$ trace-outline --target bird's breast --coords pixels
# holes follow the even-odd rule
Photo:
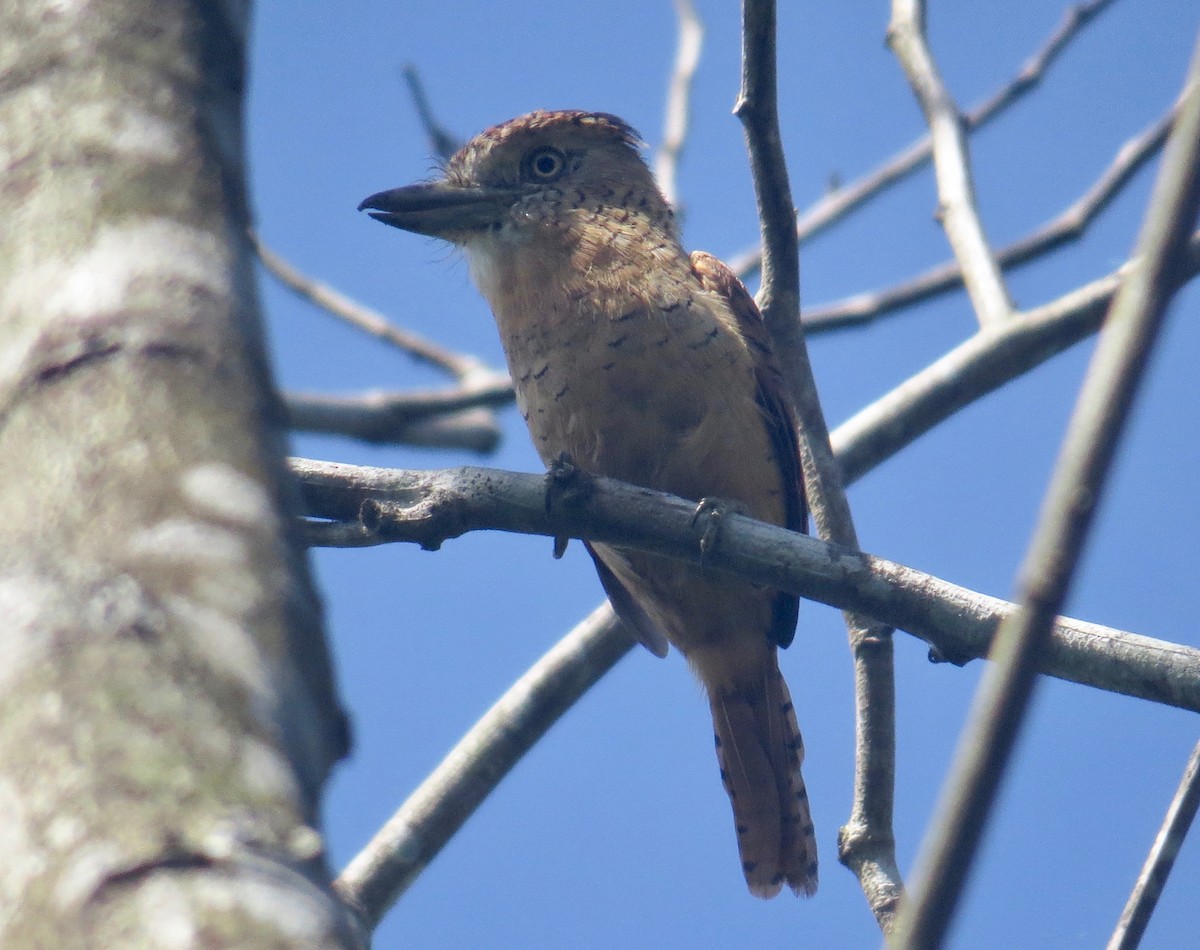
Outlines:
[[[592,250],[584,259],[577,243],[547,232],[532,236],[514,231],[468,247],[472,277],[491,306],[497,322],[520,407],[540,457],[547,462],[567,451],[585,470],[691,498],[713,496],[742,501],[760,518],[783,523],[779,468],[758,401],[754,359],[724,298],[700,289],[681,250],[664,260],[648,256],[642,268],[600,266]]]
[[[540,456],[547,462],[565,451],[589,471],[691,498],[713,496],[750,501],[762,517],[777,521],[776,504],[765,496],[778,496],[778,470],[758,403],[752,362],[741,338],[693,299],[664,307],[631,304],[629,309],[614,316],[585,309],[565,319],[498,318],[522,413]]]

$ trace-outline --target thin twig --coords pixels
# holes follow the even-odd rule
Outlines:
[[[505,397],[502,385],[490,388],[458,389],[440,393],[405,393],[373,392],[349,396],[289,392],[284,398],[289,428],[294,430],[343,436],[378,444],[402,444],[434,448],[461,449],[487,454],[495,451],[503,433],[493,412],[483,407],[511,402],[511,396]]]
[[[339,876],[334,887],[359,912],[370,930],[520,759],[585,691],[628,653],[634,643],[605,602],[535,664],[482,717]]]
[[[733,111],[744,127],[759,216],[763,248],[762,282],[757,300],[785,375],[790,381],[808,360],[799,328],[800,292],[798,246],[794,228],[794,210],[778,119],[775,4],[769,0],[744,0],[742,16],[742,85]]]
[[[981,331],[844,422],[833,434],[833,442],[846,482],[852,482],[962,408],[1020,376],[1097,331],[1113,296],[1135,264],[1129,261],[1113,273],[1074,290],[1045,305],[1016,316],[1002,327]],[[1200,231],[1191,237],[1178,279],[1183,283],[1200,273]]]
[[[699,565],[704,524],[695,520],[695,502],[604,478],[589,476],[569,503],[546,510],[543,476],[473,467],[427,471],[385,469],[293,458],[289,464],[301,483],[307,515],[346,522],[364,519],[366,526],[387,541],[416,543],[430,549],[469,531],[488,530],[588,539],[634,547]],[[1017,610],[1014,604],[966,589],[897,563],[731,513],[723,519],[719,545],[702,553],[704,569],[746,578],[842,609],[857,611],[904,630],[930,644],[937,659],[960,664],[987,656],[997,623]],[[1200,712],[1200,650],[1066,618],[1059,618],[1047,652],[1039,660],[1049,676]]]
[[[958,107],[944,85],[926,40],[924,0],[892,0],[892,19],[887,32],[888,42],[900,63],[925,116],[930,132],[942,223],[955,257],[962,266],[965,285],[981,325],[995,325],[1008,318],[1013,309],[1001,272],[985,235],[975,199],[968,146]]]
[[[357,328],[408,353],[415,358],[449,373],[462,381],[484,374],[493,376],[497,373],[475,356],[455,353],[414,333],[397,327],[381,314],[351,299],[334,289],[305,275],[264,244],[257,235],[251,234],[255,249],[266,269],[293,291],[322,309]]]
[[[1090,225],[1132,179],[1136,172],[1158,153],[1167,137],[1174,115],[1173,108],[1153,124],[1119,148],[1111,163],[1081,197],[1057,216],[1024,237],[998,250],[995,257],[1006,271],[1038,259],[1051,251],[1082,237]],[[858,294],[844,300],[806,310],[804,317],[806,333],[822,332],[865,323],[956,289],[962,284],[962,269],[956,260],[950,260],[886,290]]]
[[[1167,810],[1166,815],[1108,945],[1108,950],[1137,950],[1150,919],[1164,888],[1180,849],[1200,806],[1200,743],[1196,743],[1192,751],[1176,793]]]
[[[441,415],[458,413],[477,408],[494,408],[510,405],[514,400],[512,387],[507,374],[497,374],[490,379],[480,376],[469,384],[449,389],[429,390],[413,390],[404,392],[372,391],[351,395],[343,395],[293,393],[291,397],[294,406],[314,415],[324,411],[333,413],[343,410],[385,417],[397,426]],[[334,424],[320,431],[345,432]],[[373,433],[363,436],[372,439],[382,438],[386,435]],[[317,418],[315,428],[322,424]],[[302,425],[293,419],[292,425]]]
[[[772,0],[743,0],[743,81],[735,111],[745,129],[762,233],[762,281],[758,300],[796,409],[806,496],[821,537],[854,550],[859,545],[800,326],[799,261],[792,200],[778,119],[775,10]],[[882,930],[889,933],[904,886],[895,859],[892,826],[895,761],[894,669],[891,631],[883,624],[848,612],[845,617],[855,667],[856,725],[856,780],[851,816],[839,834],[839,859],[855,873]]]
[[[418,70],[415,64],[407,63],[402,66],[401,71],[420,121],[435,154],[443,160],[449,160],[462,146],[462,141],[437,121],[432,109]]]
[[[680,158],[687,139],[691,109],[691,94],[694,77],[700,58],[703,44],[704,28],[691,0],[675,0],[678,25],[678,36],[675,59],[669,84],[664,116],[663,140],[654,158],[654,171],[660,190],[679,215],[682,211],[677,175]]]
[[[870,199],[876,197],[924,166],[932,155],[930,136],[926,134],[860,178],[825,194],[812,205],[799,214],[797,221],[797,236],[802,245]],[[1070,41],[1076,37],[1084,26],[1111,4],[1114,0],[1091,0],[1068,8],[1063,19],[1040,49],[1031,56],[1012,79],[963,116],[964,127],[970,132],[977,130],[1036,87]],[[757,246],[730,258],[730,265],[743,280],[756,272],[761,264],[761,247]]]
[[[924,844],[912,899],[902,907],[895,947],[934,948],[940,946],[951,921],[1028,706],[1040,660],[1074,572],[1135,393],[1185,260],[1187,243],[1200,209],[1200,44],[1198,40],[1176,119],[1133,257],[1137,262],[1115,297],[1071,421],[1019,579],[1021,609],[1001,624],[991,655],[995,662],[984,676],[935,814],[941,816]]]

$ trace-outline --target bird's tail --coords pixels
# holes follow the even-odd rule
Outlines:
[[[818,886],[817,850],[806,789],[800,769],[805,751],[790,697],[773,653],[756,681],[708,689],[721,775],[732,805],[742,866],[751,893],[764,899],[776,896],[785,882],[797,894],[812,895]]]

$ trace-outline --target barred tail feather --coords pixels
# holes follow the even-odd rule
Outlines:
[[[709,691],[721,775],[732,804],[741,860],[747,884],[754,895],[764,898],[775,897],[785,883],[797,894],[812,895],[818,886],[817,850],[806,790],[800,770],[804,748],[787,687],[773,658],[759,681]]]

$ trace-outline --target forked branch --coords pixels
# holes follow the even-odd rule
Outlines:
[[[744,124],[762,234],[762,283],[758,299],[796,410],[806,497],[821,537],[854,551],[858,541],[800,325],[798,240],[778,117],[776,47],[776,12],[773,0],[744,0],[742,85],[735,111]],[[851,816],[839,835],[839,858],[855,872],[882,931],[889,933],[904,886],[895,860],[892,826],[895,764],[894,669],[891,631],[884,623],[851,612],[844,615],[855,666],[856,733],[855,792]]]
[[[797,216],[797,236],[802,245],[845,217],[869,200],[878,196],[924,166],[932,156],[931,137],[927,134],[881,163],[869,173],[828,193]],[[1038,50],[1028,59],[1015,76],[962,116],[967,132],[976,130],[999,115],[1039,85],[1050,68],[1080,31],[1115,0],[1089,0],[1068,8],[1061,22]],[[743,280],[759,269],[762,257],[760,246],[731,257],[730,265]]]

